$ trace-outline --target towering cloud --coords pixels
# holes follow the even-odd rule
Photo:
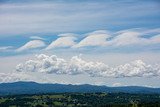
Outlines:
[[[82,59],[78,56],[74,56],[68,61],[64,59],[56,57],[55,55],[49,56],[43,54],[40,54],[39,56],[38,54],[34,60],[29,60],[16,66],[16,71],[23,72],[39,72],[51,74],[66,74],[70,75],[87,74],[90,76],[95,77],[114,77],[118,78],[123,77],[137,77],[160,76],[160,66],[158,65],[148,65],[143,62],[144,61],[139,60],[133,61],[133,62],[122,65],[117,66],[115,67],[111,67],[101,62],[88,62]]]

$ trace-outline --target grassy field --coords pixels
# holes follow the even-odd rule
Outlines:
[[[0,107],[160,107],[160,95],[158,94],[136,94],[118,93],[62,93],[56,94],[58,93],[53,93],[51,94],[46,94],[28,95],[19,95],[1,96],[0,99]]]

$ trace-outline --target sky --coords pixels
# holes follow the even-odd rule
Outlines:
[[[6,82],[25,81],[33,81],[43,83],[81,84],[105,85],[108,86],[137,86],[160,87],[160,62],[160,0],[111,0],[82,0],[78,1],[74,0],[56,0],[52,1],[46,0],[0,0],[0,83]]]

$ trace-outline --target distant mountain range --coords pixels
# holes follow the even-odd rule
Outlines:
[[[30,94],[47,93],[56,93],[73,92],[87,92],[85,93],[94,92],[116,92],[133,93],[159,93],[160,95],[160,88],[151,88],[145,87],[133,86],[115,87],[99,86],[86,84],[82,85],[74,85],[68,84],[70,85],[60,84],[44,84],[33,82],[23,82],[19,81],[21,82],[7,83],[1,83],[0,86],[0,95],[5,95],[22,94]]]

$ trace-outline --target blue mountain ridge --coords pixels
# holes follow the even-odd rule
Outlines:
[[[42,83],[30,82],[18,81],[20,82],[6,83],[1,83],[0,86],[0,95],[7,95],[24,94],[30,94],[47,93],[57,93],[74,92],[81,92],[85,93],[98,92],[108,92],[113,93],[117,92],[132,93],[152,93],[156,93],[160,94],[160,88],[153,88],[137,86],[131,86],[113,87],[101,86],[85,84],[80,85],[62,84],[56,84]]]

